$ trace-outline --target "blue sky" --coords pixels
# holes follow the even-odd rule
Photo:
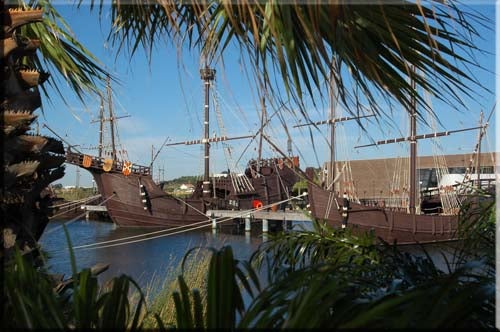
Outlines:
[[[145,165],[151,161],[151,146],[155,145],[155,152],[168,136],[172,142],[197,139],[202,137],[203,87],[199,74],[199,55],[185,50],[181,54],[172,46],[159,47],[154,53],[150,66],[141,51],[130,61],[125,55],[115,59],[115,53],[105,41],[107,26],[101,27],[95,13],[90,14],[86,6],[79,10],[69,5],[58,5],[61,14],[70,25],[78,40],[88,47],[120,81],[122,85],[114,85],[114,109],[117,116],[131,115],[118,121],[119,138],[132,162]],[[245,75],[239,51],[232,47],[225,56],[225,67],[217,66],[216,90],[226,133],[230,136],[253,134],[259,128],[259,105],[255,90]],[[69,108],[56,98],[50,103],[44,102],[45,116],[40,115],[39,123],[45,123],[74,145],[79,143],[81,152],[96,153],[84,148],[97,145],[99,130],[97,123],[90,124],[98,115],[99,103],[98,98],[89,98],[84,105],[76,99],[68,89],[63,87],[68,92]],[[354,123],[347,122],[338,127],[339,135],[337,153],[339,159],[363,159],[393,157],[406,153],[404,146],[392,144],[376,148],[352,149],[356,145],[369,143],[368,138]],[[164,148],[155,160],[155,168],[164,167],[164,179],[171,179],[185,175],[202,174],[202,145]],[[466,128],[477,125],[481,109],[488,115],[494,103],[495,95],[485,95],[481,103],[465,100],[471,111],[459,113],[431,99],[444,126],[438,127],[438,131]],[[324,133],[314,131],[317,156],[312,151],[308,131],[295,129],[289,127],[294,143],[294,153],[301,152],[301,167],[316,166],[328,159]],[[440,141],[444,154],[471,153],[476,142],[477,131],[444,137]],[[393,127],[379,127],[376,123],[365,121],[374,140],[399,137],[407,128],[407,121],[402,112],[393,114]],[[480,57],[481,65],[495,72],[495,33],[484,33],[476,45],[492,54]],[[266,132],[285,152],[286,148],[286,135],[279,122],[274,119]],[[212,171],[219,172],[227,168],[222,146],[212,145]],[[491,120],[487,136],[483,143],[483,150],[495,151],[495,119]],[[76,185],[76,166],[67,165],[65,177],[59,181],[65,185]],[[319,121],[327,118],[328,112],[326,105],[315,108],[311,105],[309,112],[311,118]],[[477,71],[477,75],[485,86],[495,91],[495,75]],[[234,160],[238,159],[249,141],[230,141]],[[256,157],[257,142],[253,142],[238,165],[243,168],[248,159]],[[473,6],[495,21],[495,4]],[[420,140],[419,145],[419,155],[432,155],[431,140]],[[91,186],[91,177],[88,172],[80,170],[80,185]],[[211,112],[211,131],[218,131],[216,114]],[[273,156],[272,149],[264,144],[264,156]],[[287,119],[289,126],[297,120]],[[430,129],[423,129],[421,133],[429,133]],[[47,131],[42,129],[42,133],[52,135]]]

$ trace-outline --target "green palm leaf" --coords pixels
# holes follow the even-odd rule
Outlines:
[[[35,56],[28,65],[40,69],[44,67],[53,74],[57,73],[61,76],[57,78],[53,75],[49,78],[48,82],[58,93],[62,100],[66,102],[67,96],[60,90],[61,80],[68,83],[79,99],[83,101],[85,96],[91,94],[99,94],[100,88],[104,85],[108,72],[103,68],[103,64],[80,43],[75,39],[70,27],[50,1],[41,0],[25,2],[20,0],[19,2],[22,7],[41,8],[44,10],[43,22],[29,24],[21,27],[21,34],[29,38],[41,40],[40,52],[42,57]],[[51,96],[47,92],[46,88],[42,88],[49,100]],[[41,66],[43,62],[46,66]]]

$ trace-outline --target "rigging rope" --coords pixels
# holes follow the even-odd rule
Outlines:
[[[442,214],[447,215],[452,215],[457,213],[460,206],[460,202],[458,198],[458,194],[455,189],[447,185],[443,187],[438,188],[439,192],[439,197],[441,201],[442,210]],[[436,172],[438,185],[444,177],[449,174],[449,170],[439,139],[435,137],[431,139],[434,164]],[[431,114],[428,114],[428,119],[431,124],[433,130],[437,133],[437,128],[436,117]],[[429,94],[426,90],[424,94],[426,103],[432,107],[432,105]]]
[[[62,211],[59,213],[49,217],[49,220],[55,219],[56,217],[66,214],[71,210],[73,209],[77,209],[77,205],[79,204],[76,204],[75,207],[68,208],[67,210],[63,211]],[[91,202],[89,201],[91,200],[84,202],[79,206],[85,205],[83,203]]]
[[[226,142],[222,140],[222,144],[225,156],[227,166],[230,171],[229,175],[234,189],[237,193],[253,191],[255,190],[251,182],[246,175],[238,166],[234,161],[232,154],[232,147]],[[221,136],[227,136],[227,132],[223,121],[222,114],[220,108],[218,91],[216,90],[214,85],[213,89],[214,101],[214,106],[218,125]]]
[[[49,234],[57,230],[78,220],[84,216],[87,212],[83,212],[83,213],[68,221],[64,223],[45,232],[45,234]],[[105,200],[97,205],[98,206],[102,206],[100,205],[104,204],[113,197],[116,195],[114,194],[113,194]]]

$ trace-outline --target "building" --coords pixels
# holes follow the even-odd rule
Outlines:
[[[352,174],[352,182],[359,198],[388,197],[392,189],[391,184],[395,183],[395,179],[409,179],[409,158],[387,158],[385,159],[357,160],[350,160],[350,167]],[[422,156],[417,158],[417,178],[421,189],[432,187],[437,185],[437,175],[434,156]],[[450,173],[465,173],[471,162],[471,154],[443,155]],[[480,156],[480,163],[481,173],[498,173],[498,160],[496,160],[496,153],[482,153]],[[344,179],[341,173],[335,187],[336,191],[343,192],[348,180]],[[341,170],[346,162],[342,161],[336,161],[336,169]],[[405,184],[399,190],[404,190]],[[326,170],[329,163],[325,163]]]
[[[189,184],[181,184],[179,188],[182,191],[191,193],[194,192],[195,188],[196,187],[192,184],[191,184],[187,183]]]

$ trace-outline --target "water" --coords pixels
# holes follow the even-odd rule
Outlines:
[[[130,276],[143,288],[147,288],[154,293],[160,288],[163,283],[173,280],[177,275],[172,275],[172,270],[176,269],[189,249],[197,247],[213,247],[219,249],[225,245],[230,245],[236,258],[242,260],[248,260],[262,242],[263,237],[260,231],[256,232],[254,228],[251,236],[243,234],[230,234],[226,232],[213,233],[211,228],[205,230],[191,231],[179,234],[156,238],[129,244],[96,249],[83,248],[74,250],[78,270],[93,266],[98,263],[110,264],[109,269],[99,275],[99,281],[103,283],[112,278],[124,274]],[[152,229],[129,228],[120,228],[109,222],[79,220],[67,225],[73,247],[131,237],[152,232]],[[66,278],[72,275],[70,257],[66,239],[62,226],[64,221],[51,221],[40,241],[41,247],[49,254],[48,265],[51,272],[57,274],[64,274]],[[439,269],[447,272],[447,261],[451,260],[452,249],[447,245],[426,245],[425,248]],[[424,256],[421,246],[404,246],[399,249],[417,256]],[[310,229],[311,222],[293,222],[293,229],[301,227]],[[102,245],[115,245],[116,242]],[[131,241],[139,239],[132,237]],[[443,256],[442,252],[449,253]]]
[[[152,239],[135,243],[98,249],[83,248],[74,250],[78,270],[91,267],[98,263],[110,264],[109,269],[99,276],[99,281],[104,282],[116,276],[123,274],[129,275],[142,287],[147,287],[154,283],[156,279],[175,278],[176,276],[168,275],[168,271],[177,267],[188,250],[197,247],[213,247],[218,249],[225,245],[231,245],[236,259],[247,260],[262,242],[262,236],[251,236],[223,233],[213,234],[209,227],[206,231],[191,231],[179,234]],[[73,247],[135,236],[155,231],[151,229],[129,228],[120,228],[111,223],[95,221],[78,220],[66,226],[70,235],[71,242]],[[66,278],[72,275],[70,257],[66,238],[62,227],[63,221],[51,221],[40,240],[41,247],[49,254],[48,265],[51,273],[64,274]],[[110,245],[115,243],[102,244]]]

